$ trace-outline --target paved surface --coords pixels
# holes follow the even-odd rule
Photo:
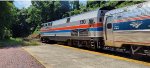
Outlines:
[[[36,58],[44,65],[48,68],[150,68],[150,66],[148,66],[132,62],[130,62],[122,60],[112,58],[102,55],[104,54],[100,55],[94,54],[82,51],[81,51],[77,49],[73,49],[64,47],[60,45],[54,44],[44,44],[41,46],[35,46],[37,47],[33,46],[25,47],[23,48],[30,53]]]
[[[11,47],[9,48],[1,48],[0,51],[0,68],[44,68],[44,66],[42,65],[34,58],[28,53],[25,51],[20,47]]]

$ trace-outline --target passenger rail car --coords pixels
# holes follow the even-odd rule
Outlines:
[[[121,50],[129,51],[133,54],[137,53],[145,55],[150,55],[150,2],[145,2],[143,3],[131,6],[129,6],[122,8],[117,9],[109,11],[105,14],[104,23],[103,22],[104,28],[104,36],[105,46],[118,47],[123,49]]]
[[[106,10],[100,10],[100,9],[92,11],[77,15],[62,19],[46,23],[42,24],[45,26],[41,28],[41,39],[44,40],[67,41],[68,45],[74,45],[79,47],[83,47],[82,46],[94,49],[99,48],[112,50],[128,53],[135,54],[139,54],[146,55],[150,56],[150,11],[150,1],[146,2],[134,5],[108,11]]]

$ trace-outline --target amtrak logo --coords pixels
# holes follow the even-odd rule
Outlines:
[[[135,28],[139,28],[140,25],[142,25],[142,21],[138,21],[140,22],[131,22],[130,26],[134,27]]]

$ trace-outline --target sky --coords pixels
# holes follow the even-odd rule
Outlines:
[[[30,6],[31,4],[31,0],[14,0],[14,4],[17,8],[22,9],[23,7],[26,8]]]
[[[14,0],[14,4],[17,8],[22,9],[24,6],[24,8],[28,8],[31,4],[31,0]],[[79,0],[80,2],[85,4],[86,2],[85,1],[87,0]]]

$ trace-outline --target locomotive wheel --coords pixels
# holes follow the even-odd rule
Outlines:
[[[47,41],[46,38],[41,38],[41,42],[44,43],[48,42]]]
[[[81,43],[81,41],[77,40],[77,47],[81,48],[82,47],[83,47]]]
[[[41,36],[40,40],[43,44],[43,38]]]
[[[74,40],[72,40],[72,46],[74,46]]]
[[[90,41],[87,41],[87,48],[90,49],[91,49],[91,45]]]
[[[49,43],[50,40],[46,38],[45,41],[45,43]]]
[[[89,48],[88,41],[84,41],[85,44],[84,44],[86,48]]]
[[[78,47],[78,41],[76,40],[72,40],[72,46],[74,47]]]
[[[72,46],[72,40],[68,39],[70,40],[67,40],[67,44],[68,46]]]

